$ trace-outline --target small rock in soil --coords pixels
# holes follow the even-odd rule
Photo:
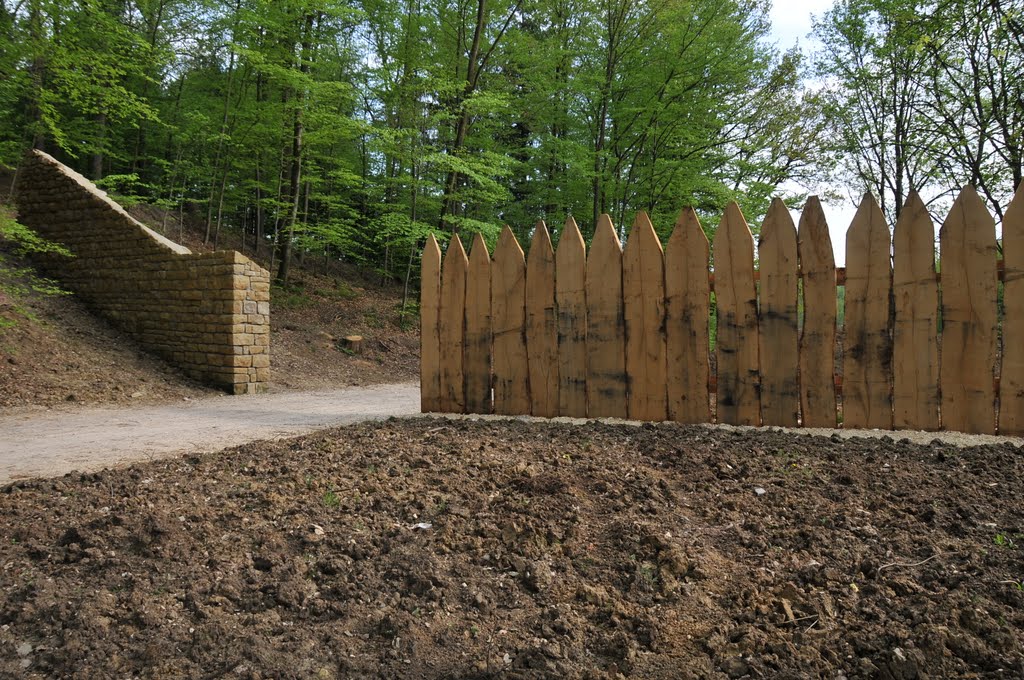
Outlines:
[[[729,658],[721,664],[721,669],[730,678],[736,679],[741,678],[749,673],[749,665],[739,656]]]

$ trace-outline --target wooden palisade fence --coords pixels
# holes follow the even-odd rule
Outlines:
[[[568,218],[555,253],[545,223],[536,225],[528,259],[507,226],[500,236],[492,259],[478,234],[468,257],[457,235],[444,256],[432,236],[424,250],[422,274],[422,411],[427,412],[530,414],[541,416],[618,417],[649,421],[712,422],[711,396],[718,423],[750,425],[947,430],[1024,435],[1024,189],[1013,200],[1003,221],[1003,259],[998,261],[995,222],[972,187],[962,191],[940,230],[940,276],[935,267],[934,226],[919,196],[912,194],[891,234],[873,197],[866,195],[847,233],[846,269],[836,269],[824,213],[815,197],[806,204],[797,227],[781,200],[774,200],[762,225],[755,273],[753,236],[737,205],[730,203],[714,236],[714,269],[709,271],[709,244],[693,210],[682,211],[664,250],[646,214],[639,213],[623,250],[609,217],[599,219],[589,254],[574,219]],[[838,285],[845,285],[845,334],[841,382],[834,373]],[[1000,278],[1005,282],[1001,376],[994,376],[999,329],[997,291]],[[717,376],[709,373],[710,293],[715,292]],[[842,419],[837,412],[837,390],[842,389]],[[799,320],[802,279],[803,321]]]

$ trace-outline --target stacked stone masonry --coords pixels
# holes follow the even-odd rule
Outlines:
[[[46,154],[36,151],[27,156],[19,175],[17,191],[19,221],[46,238],[66,245],[75,257],[45,256],[39,264],[50,274],[147,349],[169,361],[193,378],[237,394],[265,391],[269,379],[270,273],[238,252],[229,250],[197,255],[142,225],[88,180]]]

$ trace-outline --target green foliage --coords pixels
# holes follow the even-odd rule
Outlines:
[[[34,254],[49,254],[63,256],[71,256],[70,252],[59,244],[44,239],[27,227],[17,222],[8,208],[0,204],[0,245],[10,246],[12,251],[19,256]],[[68,294],[55,281],[40,276],[30,267],[17,266],[0,252],[0,298],[5,295],[17,299],[32,292],[48,295]],[[1,320],[8,326],[15,324],[12,319]]]
[[[135,173],[127,174],[109,174],[101,179],[95,181],[96,185],[105,190],[121,205],[126,208],[147,201],[147,195],[152,195],[152,191],[155,187],[140,181],[139,175]],[[157,199],[154,203],[166,208],[174,207],[171,202]]]
[[[412,330],[418,326],[420,318],[420,307],[418,301],[411,300],[406,302],[404,306],[399,306],[397,313],[399,327],[404,331]]]
[[[447,242],[453,233],[482,234],[491,246],[505,223],[524,241],[538,218],[557,229],[571,213],[589,237],[601,211],[624,230],[637,210],[647,210],[665,236],[682,206],[692,204],[712,230],[727,200],[736,199],[755,225],[781,182],[811,182],[834,163],[827,144],[833,107],[804,85],[807,67],[800,52],[779,54],[767,43],[767,3],[762,0],[688,0],[672,3],[540,1],[524,5],[507,0],[466,2],[358,0],[352,2],[243,0],[225,3],[190,0],[143,2],[26,0],[17,12],[0,11],[0,26],[10,38],[0,51],[0,116],[9,123],[0,133],[0,161],[13,163],[26,147],[41,146],[98,180],[122,201],[152,203],[205,218],[212,241],[222,226],[245,230],[261,250],[276,243],[279,261],[296,250],[356,262],[415,283],[416,253],[429,233]]]
[[[275,306],[279,306],[286,309],[297,309],[305,307],[311,303],[303,288],[291,285],[283,286],[279,286],[275,285],[272,290],[272,298]]]
[[[1024,538],[1024,534],[1020,533],[1011,534],[999,533],[994,535],[993,543],[1000,547],[1013,550],[1017,548],[1020,541]]]
[[[41,237],[32,230],[16,221],[9,209],[0,205],[0,242],[5,242],[14,246],[15,252],[19,255],[23,255],[49,253],[69,257],[73,255],[64,246]]]

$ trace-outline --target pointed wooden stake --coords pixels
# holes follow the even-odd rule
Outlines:
[[[711,423],[709,385],[709,313],[710,289],[708,273],[709,263],[709,243],[693,208],[686,208],[680,213],[665,251],[667,366],[666,374],[669,417],[674,421],[686,423]]]
[[[563,232],[559,240],[556,258],[556,290],[558,337],[559,415],[582,418],[587,416],[586,393],[586,330],[587,326],[585,288],[586,258],[585,244],[575,220],[570,216],[566,221]]]
[[[462,414],[466,409],[464,375],[465,328],[464,326],[468,261],[461,241],[456,233],[449,245],[443,264],[442,275],[440,315],[440,362],[441,366],[440,389],[441,396],[440,411]]]
[[[942,339],[940,359],[941,421],[943,429],[972,433],[991,434],[995,431],[995,397],[993,385],[997,326],[997,284],[995,223],[973,186],[962,190],[940,231],[940,248],[942,283]]]
[[[1004,294],[1003,348],[1000,395],[999,434],[1017,436],[1024,435],[1024,183],[1022,183],[1003,218]]]
[[[895,310],[893,336],[893,391],[894,427],[898,429],[939,430],[938,289],[935,276],[934,226],[924,204],[916,192],[911,191],[893,231],[893,293]]]
[[[804,324],[800,345],[801,405],[803,426],[835,428],[837,424],[837,407],[834,376],[837,299],[835,262],[827,223],[818,198],[813,195],[808,201],[801,216],[798,237],[798,249],[803,278]]]
[[[892,274],[890,262],[890,235],[883,213],[872,195],[866,193],[847,233],[846,251],[844,364],[843,373],[843,428],[893,429],[893,421],[891,391],[889,382],[892,369],[892,349],[889,320]]]
[[[548,229],[542,220],[536,224],[527,262],[526,297],[527,348],[532,415],[550,418],[558,415],[558,383],[557,322],[555,306],[555,269],[554,254]]]
[[[441,268],[441,253],[437,241],[431,233],[427,238],[422,258],[420,306],[421,326],[421,412],[440,412],[440,354],[439,321],[441,286],[440,276]]]
[[[662,421],[667,420],[666,352],[665,317],[665,284],[664,255],[660,241],[647,214],[641,211],[637,216],[623,253],[623,276],[624,314],[626,330],[626,372],[629,377],[628,396],[628,418],[635,420]]]
[[[525,334],[526,320],[525,308],[526,268],[524,254],[510,228],[506,226],[501,233],[495,251],[492,266],[492,308],[494,395],[494,413],[508,415],[525,415],[530,413],[530,402]]]
[[[780,199],[776,198],[772,202],[761,228],[758,252],[760,267],[760,307],[759,311],[761,398],[762,421],[764,425],[791,427],[797,427],[800,398],[798,375],[799,366],[798,339],[798,260],[796,228],[788,209]]]
[[[465,359],[466,408],[468,413],[491,413],[491,325],[490,258],[483,235],[476,233],[469,259],[469,267],[466,292],[466,326]]]
[[[714,240],[714,256],[717,321],[716,353],[717,357],[717,420],[721,423],[756,426],[760,424],[760,409],[757,381],[759,369],[757,303],[753,265],[753,237],[738,206],[732,201],[727,207]]]
[[[622,279],[622,254],[619,240],[609,216],[603,215],[599,218],[588,259],[585,284],[587,308],[587,388],[589,417],[625,417],[627,413],[625,362],[625,334],[623,314]]]

